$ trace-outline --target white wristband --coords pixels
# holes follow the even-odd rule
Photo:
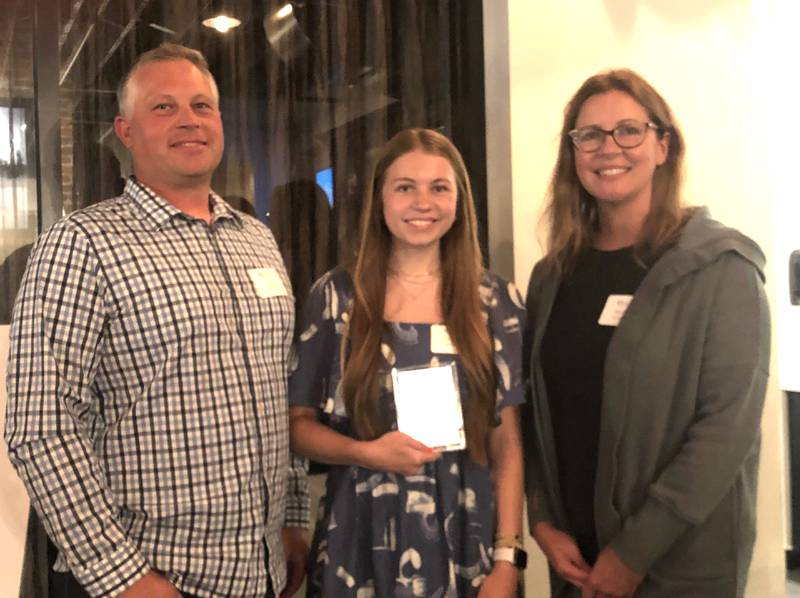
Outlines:
[[[494,560],[506,561],[514,564],[515,561],[514,554],[515,549],[512,547],[494,547]]]

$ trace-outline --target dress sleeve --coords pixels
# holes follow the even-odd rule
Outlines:
[[[324,408],[331,380],[333,365],[338,357],[338,347],[335,321],[338,309],[339,299],[332,275],[328,273],[318,280],[311,288],[301,316],[301,325],[296,336],[294,346],[295,354],[289,379],[288,394],[290,407],[303,407]]]
[[[525,326],[526,315],[522,298],[514,284],[497,277],[493,282],[493,291],[489,309],[489,324],[491,332],[494,352],[495,372],[497,384],[496,413],[506,407],[521,405],[525,401],[522,371],[522,339]]]
[[[105,482],[105,477],[82,416],[96,408],[92,386],[104,348],[104,331],[108,315],[103,296],[103,284],[98,261],[86,238],[67,223],[61,222],[43,235],[32,254],[15,305],[10,335],[5,433],[11,461],[24,483],[32,505],[78,581],[93,596],[116,596],[145,574],[150,567],[116,519],[117,506]]]

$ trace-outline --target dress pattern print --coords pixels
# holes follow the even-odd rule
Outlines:
[[[496,525],[494,489],[489,468],[474,462],[465,451],[449,451],[433,462],[425,464],[417,475],[406,476],[354,466],[334,465],[329,468],[325,495],[321,500],[309,563],[308,596],[331,598],[413,597],[452,598],[477,596],[481,583],[493,567],[492,552]],[[339,269],[329,272],[316,282],[307,300],[289,384],[290,405],[317,408],[320,421],[342,434],[353,436],[340,388],[340,348],[353,293],[350,275]],[[497,382],[495,425],[502,408],[519,405],[525,400],[521,379],[521,345],[525,314],[521,297],[513,285],[488,272],[483,275],[479,292],[494,344],[495,375]],[[431,324],[389,323],[381,346],[386,373],[382,399],[394,421],[394,406],[389,371],[391,367],[405,368],[456,362],[462,402],[468,399],[464,373],[455,355],[431,352]]]

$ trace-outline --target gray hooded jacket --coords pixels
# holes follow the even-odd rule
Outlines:
[[[605,364],[594,505],[599,547],[610,546],[630,568],[646,577],[634,596],[638,598],[686,597],[723,598],[742,597],[755,537],[755,507],[761,416],[768,374],[770,335],[768,307],[763,287],[764,254],[750,238],[711,219],[706,208],[697,209],[685,226],[678,241],[649,270],[609,343]],[[531,529],[539,521],[547,521],[569,533],[559,498],[558,478],[550,414],[539,355],[543,334],[561,280],[541,263],[534,268],[527,295],[530,404],[523,425],[526,444],[526,488]],[[563,582],[553,578],[553,596],[559,595]]]

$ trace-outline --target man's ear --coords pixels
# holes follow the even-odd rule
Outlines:
[[[132,143],[131,134],[131,126],[129,121],[126,117],[119,115],[115,117],[114,125],[115,133],[125,147],[130,148]]]

